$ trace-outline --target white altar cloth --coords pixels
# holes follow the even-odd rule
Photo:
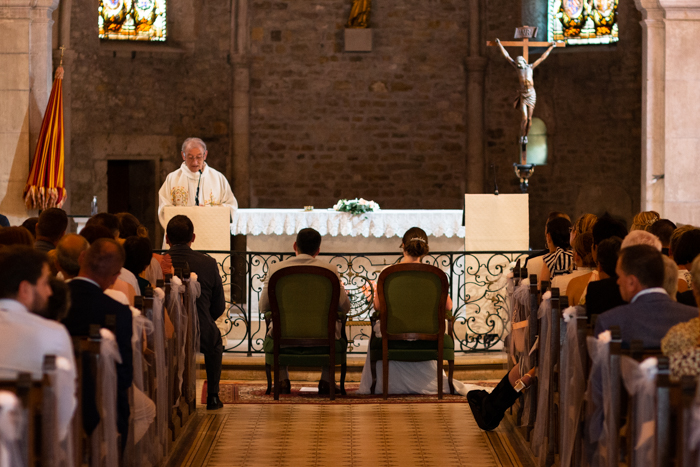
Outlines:
[[[307,227],[315,228],[322,236],[337,236],[389,238],[402,236],[410,227],[420,227],[431,237],[464,238],[464,228],[462,224],[463,210],[383,210],[376,212],[357,215],[324,209],[305,211],[297,209],[240,209],[236,212],[230,231],[234,235],[295,235],[300,230]]]

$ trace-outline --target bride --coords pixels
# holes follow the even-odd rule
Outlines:
[[[412,362],[394,361],[389,361],[389,394],[437,394],[437,361]],[[402,244],[403,256],[399,263],[420,263],[423,258],[429,251],[427,235],[421,228],[415,227],[408,230],[403,237]],[[372,377],[371,372],[370,354],[368,349],[366,361],[362,373],[359,394],[371,394]],[[377,375],[376,388],[382,388],[382,360],[376,363]],[[453,384],[457,394],[466,395],[467,389],[463,383],[455,380]],[[450,390],[447,376],[443,373],[443,391],[448,395]],[[374,306],[376,311],[380,311],[379,295],[375,294],[374,299]],[[446,302],[446,311],[450,311],[452,307],[452,301],[448,294]],[[374,324],[374,333],[379,334],[379,321]]]

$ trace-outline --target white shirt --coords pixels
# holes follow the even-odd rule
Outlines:
[[[195,198],[199,184],[199,206],[216,206],[221,205],[230,207],[232,220],[238,205],[228,181],[222,174],[206,164],[200,176],[199,172],[191,172],[183,161],[180,168],[168,175],[165,182],[159,191],[159,203],[158,214],[161,225],[166,229],[164,209],[165,206],[195,206]]]
[[[630,303],[634,303],[639,297],[647,294],[656,293],[660,293],[664,294],[668,296],[667,292],[664,288],[660,287],[654,287],[650,288],[644,289],[637,293],[632,299]]]
[[[31,372],[34,379],[41,379],[43,375],[42,368],[45,355],[54,355],[63,362],[56,362],[60,372],[66,373],[66,377],[57,377],[58,416],[59,434],[61,440],[65,437],[77,404],[75,392],[76,369],[71,338],[66,328],[61,324],[29,312],[23,304],[13,299],[0,299],[0,377],[5,379],[16,378],[19,372]]]

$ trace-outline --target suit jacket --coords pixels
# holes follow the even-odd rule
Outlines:
[[[199,282],[201,286],[201,294],[197,301],[198,314],[200,318],[200,324],[203,320],[212,321],[206,324],[214,323],[224,312],[226,307],[222,281],[218,266],[216,262],[213,258],[202,253],[192,250],[188,245],[173,245],[167,253],[171,256],[173,263],[180,262],[188,262],[191,271],[197,274]]]
[[[98,324],[104,328],[106,316],[111,314],[116,316],[116,329],[115,336],[123,363],[116,366],[118,390],[118,423],[120,433],[124,434],[128,426],[129,413],[128,396],[128,390],[132,384],[133,374],[133,356],[131,344],[132,332],[132,314],[128,306],[119,303],[108,296],[96,285],[90,282],[76,278],[68,283],[71,296],[71,306],[66,317],[62,322],[72,336],[88,336],[90,324]],[[87,430],[92,424],[96,425],[96,419],[84,420]]]
[[[334,272],[340,282],[340,276],[336,266],[327,262],[322,261],[306,254],[305,253],[271,265],[266,275],[262,291],[259,302],[259,311],[264,312],[271,311],[268,294],[268,288],[269,280],[275,272],[281,269],[292,266],[319,266]],[[350,309],[350,302],[341,282],[338,312],[347,313]]]
[[[639,296],[632,303],[616,307],[598,316],[595,327],[595,336],[615,325],[620,326],[623,346],[628,348],[632,340],[642,340],[645,348],[660,348],[661,340],[672,326],[697,317],[699,313],[697,309],[674,301],[664,293],[651,293]]]
[[[607,278],[589,283],[586,295],[586,313],[589,318],[595,314],[600,314],[613,308],[623,305],[627,303],[622,298],[620,294],[619,287],[615,278]]]

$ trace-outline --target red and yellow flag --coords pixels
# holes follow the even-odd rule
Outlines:
[[[24,192],[25,203],[28,209],[44,209],[62,206],[67,196],[64,179],[64,130],[62,84],[64,70],[60,65],[56,71],[55,78],[44,117],[31,169]]]

